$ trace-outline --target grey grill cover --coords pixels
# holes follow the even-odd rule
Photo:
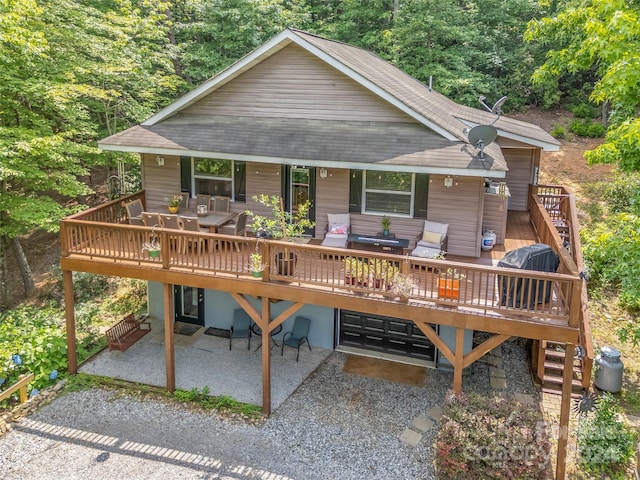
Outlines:
[[[552,281],[525,279],[499,275],[498,283],[501,293],[501,304],[519,308],[534,308],[535,304],[549,301]],[[508,252],[497,265],[501,267],[548,272],[556,272],[559,265],[559,255],[547,244],[534,244]]]

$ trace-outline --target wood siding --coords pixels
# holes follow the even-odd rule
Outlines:
[[[448,254],[472,257],[480,257],[481,229],[481,222],[484,205],[484,180],[479,177],[455,177],[453,186],[449,188],[444,186],[444,176],[431,174],[430,181],[428,207],[428,220],[449,224]]]
[[[347,213],[349,209],[350,170],[346,169],[328,169],[328,173],[327,177],[323,179],[319,177],[319,169],[316,169],[316,199],[315,203],[316,207],[316,238],[324,238],[325,228],[327,224],[327,213]]]
[[[249,162],[246,165],[246,203],[232,203],[231,210],[239,213],[247,209],[258,215],[270,217],[272,214],[269,208],[262,205],[253,200],[253,196],[262,194],[269,195],[281,195],[281,165]],[[252,222],[250,217],[247,222]]]
[[[159,166],[156,161],[156,155],[150,154],[143,154],[141,167],[143,187],[146,191],[147,209],[156,208],[167,205],[166,199],[175,193],[179,193],[181,189],[180,160],[178,156],[163,155],[165,165]]]
[[[504,149],[503,153],[509,169],[505,179],[511,195],[509,206],[509,210],[528,211],[528,205],[529,185],[534,181],[534,170],[536,154],[536,150],[532,149]]]
[[[501,199],[498,195],[486,193],[484,195],[484,208],[482,226],[483,230],[493,230],[496,235],[496,244],[503,244],[506,232],[507,217],[508,203],[508,199]]]
[[[195,114],[317,119],[334,120],[403,122],[417,123],[412,118],[385,102],[321,60],[311,55],[298,46],[290,45],[280,51],[215,91],[183,112]]]

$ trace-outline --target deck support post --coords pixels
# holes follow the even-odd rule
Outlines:
[[[73,283],[72,271],[68,270],[63,270],[63,283],[65,303],[66,335],[67,333],[67,350],[68,372],[71,374],[77,374],[77,360],[76,337],[74,288]]]
[[[556,465],[556,480],[565,480],[567,450],[569,431],[569,424],[571,400],[573,373],[573,366],[575,351],[575,345],[567,343],[565,349],[565,356],[562,391],[560,416],[558,433],[559,431]]]
[[[462,376],[464,365],[464,338],[465,328],[456,327],[456,344],[454,360],[454,380],[453,389],[455,393],[462,393]]]
[[[271,370],[270,366],[271,356],[271,334],[269,326],[270,318],[270,302],[268,298],[264,297],[262,299],[261,317],[262,323],[261,327],[262,337],[262,412],[265,416],[269,416],[271,412]]]
[[[164,326],[165,336],[165,357],[166,379],[166,389],[170,392],[174,392],[176,387],[175,374],[175,358],[174,335],[173,308],[173,286],[164,282],[163,287]]]

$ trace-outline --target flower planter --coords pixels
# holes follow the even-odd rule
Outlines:
[[[253,278],[261,278],[262,276],[262,271],[252,271],[251,273]]]
[[[168,210],[171,214],[175,214],[178,213],[179,207],[177,206],[168,206]]]
[[[459,299],[459,280],[453,279],[444,279],[440,278],[442,279],[438,279],[438,295],[440,298],[455,299]]]
[[[295,267],[297,260],[297,256],[293,253],[289,253],[286,259],[284,253],[280,253],[275,256],[278,275],[293,276]]]
[[[154,258],[159,258],[160,256],[160,250],[149,250],[148,253],[149,253],[149,257]]]

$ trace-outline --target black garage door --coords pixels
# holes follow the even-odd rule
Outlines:
[[[422,359],[429,361],[435,361],[435,347],[416,325],[410,321],[388,317],[377,316],[356,312],[341,310],[340,317],[339,345],[364,349],[372,351]]]

